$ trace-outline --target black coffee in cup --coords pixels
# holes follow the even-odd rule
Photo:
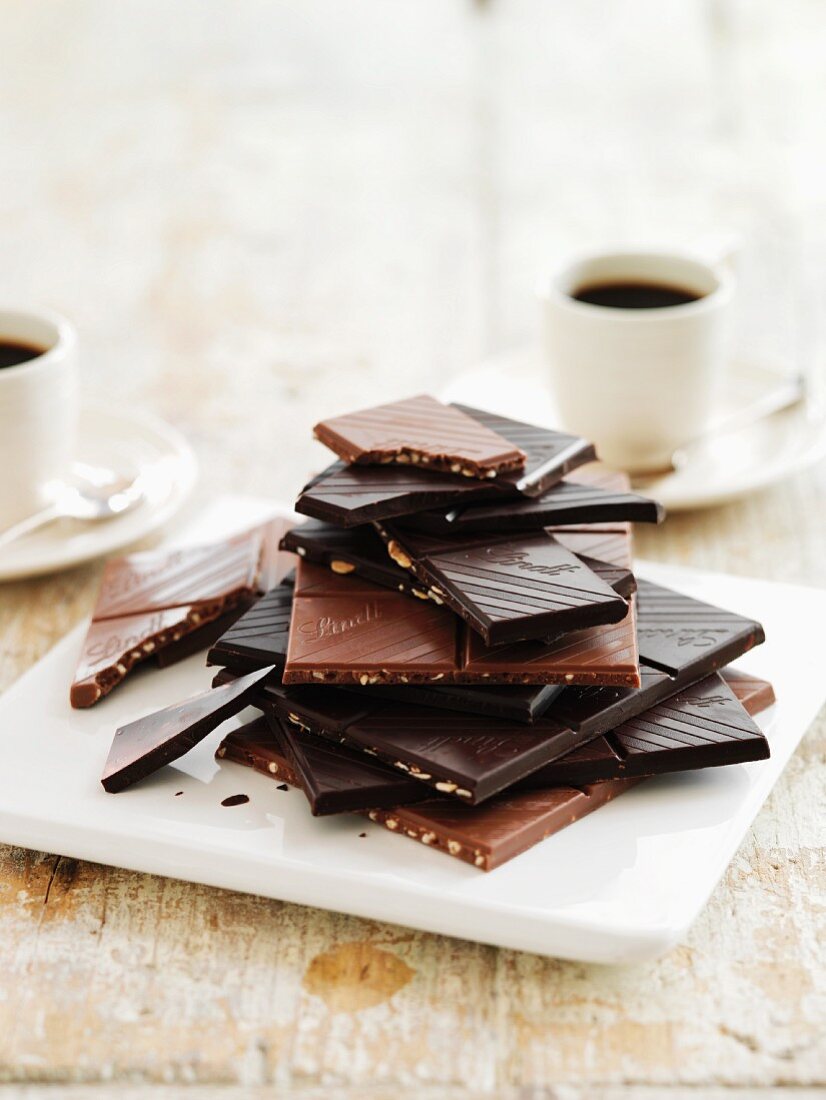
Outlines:
[[[0,369],[11,367],[27,362],[44,354],[47,349],[0,336]]]
[[[689,289],[672,285],[626,280],[617,280],[586,285],[576,290],[572,295],[575,300],[594,305],[622,309],[649,309],[669,307],[686,304],[699,300],[703,295]]]

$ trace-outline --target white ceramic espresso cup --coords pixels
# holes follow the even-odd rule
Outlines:
[[[708,427],[725,365],[729,309],[734,289],[734,275],[723,264],[713,265],[685,252],[629,251],[586,255],[570,263],[539,287],[544,310],[546,350],[556,402],[565,428],[596,442],[600,457],[610,465],[633,472],[653,472],[669,468],[673,452]],[[574,295],[588,287],[625,281],[661,285],[689,291],[699,296],[694,301],[671,306],[635,309],[596,305],[577,300]]]
[[[79,395],[75,330],[68,320],[44,310],[0,307],[0,341],[13,341],[43,349],[42,354],[22,363],[0,369],[0,531],[49,505],[57,481],[66,476],[74,456],[79,408]]]

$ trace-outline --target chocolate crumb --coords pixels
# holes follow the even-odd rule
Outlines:
[[[185,792],[181,791],[177,791],[176,793],[175,791],[175,797],[177,797],[181,795]]]
[[[366,831],[361,833],[360,833],[357,835],[361,838],[365,838],[367,835]]]
[[[221,805],[228,807],[240,805],[249,802],[249,797],[245,794],[237,794],[228,797],[222,800]]]
[[[279,790],[284,791],[288,791],[289,789],[288,785],[286,784],[279,784],[277,788]]]

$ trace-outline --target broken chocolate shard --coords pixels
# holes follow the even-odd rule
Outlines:
[[[185,754],[224,721],[244,708],[259,686],[273,670],[268,668],[241,677],[228,684],[211,689],[182,702],[143,717],[118,729],[115,734],[100,782],[107,792],[115,793],[123,790]]]
[[[776,701],[773,687],[770,682],[743,672],[735,667],[728,667],[721,670],[720,674],[749,714],[754,715],[773,705]]]
[[[163,650],[166,665],[210,644],[215,638],[217,619],[226,628],[233,613],[240,614],[278,576],[289,568],[293,558],[277,548],[288,523],[278,518],[235,537],[203,546],[170,551],[152,551],[111,560],[105,568],[99,595],[70,692],[72,707],[92,706],[124,679],[136,664],[150,659],[156,661]]]
[[[490,428],[451,405],[446,405],[427,394],[414,397],[331,418],[314,425],[314,436],[347,463],[420,465],[434,470],[476,478],[494,478],[502,472],[523,469],[525,454]]]

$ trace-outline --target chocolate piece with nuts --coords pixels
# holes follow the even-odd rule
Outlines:
[[[277,549],[288,523],[280,518],[238,536],[212,544],[178,550],[145,552],[111,560],[105,568],[97,601],[70,692],[71,706],[78,708],[92,706],[123,680],[137,663],[158,659],[160,653],[179,659],[215,641],[213,623],[221,619],[225,628],[232,611],[239,614],[291,567],[291,557]]]
[[[453,406],[444,404],[426,394],[332,418],[316,424],[314,435],[347,463],[418,465],[435,470],[471,478],[494,478],[501,473],[523,469],[525,461],[525,453],[496,432]]]
[[[340,577],[300,560],[283,683],[353,684],[365,687],[383,683],[404,684],[590,684],[638,686],[640,681],[636,650],[634,612],[623,603],[626,613],[622,623],[573,632],[554,642],[516,643],[509,647],[487,648],[476,633],[467,630],[461,620],[429,602],[412,602],[400,594],[348,577]]]

